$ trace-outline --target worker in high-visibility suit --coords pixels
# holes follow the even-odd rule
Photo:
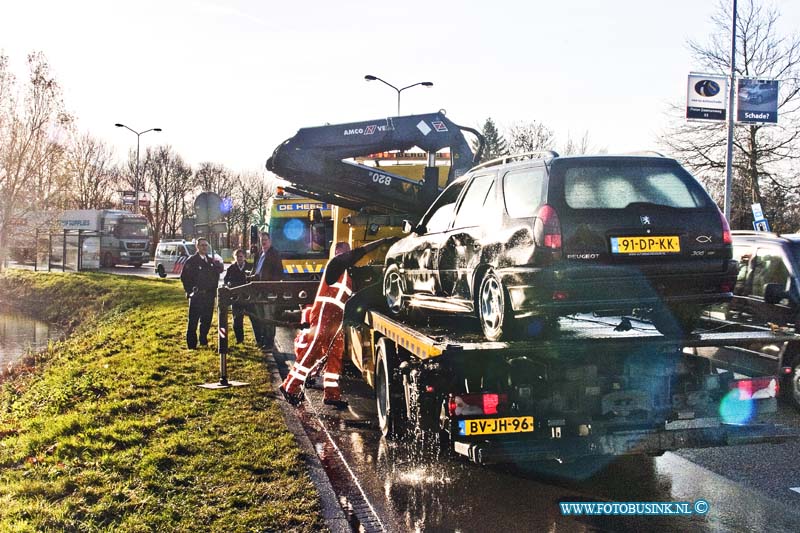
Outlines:
[[[399,237],[393,237],[378,240],[352,250],[346,242],[336,243],[335,255],[326,265],[323,279],[320,284],[313,304],[303,310],[301,322],[308,326],[298,333],[294,344],[295,362],[279,389],[291,405],[298,405],[303,399],[303,385],[317,362],[323,357],[327,356],[323,374],[324,404],[340,408],[347,406],[347,402],[341,398],[339,379],[342,368],[342,359],[344,351],[344,334],[342,328],[345,304],[353,292],[352,279],[348,270],[365,255],[381,246],[395,242]]]

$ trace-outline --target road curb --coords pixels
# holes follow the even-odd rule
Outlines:
[[[281,395],[278,389],[282,381],[276,361],[271,353],[265,353],[265,359],[271,379],[272,388],[280,405],[288,429],[294,436],[303,453],[304,461],[308,469],[309,474],[320,495],[320,504],[322,508],[322,515],[330,531],[334,533],[352,533],[352,529],[338,501],[337,497],[315,450],[295,412],[295,408],[280,399]]]

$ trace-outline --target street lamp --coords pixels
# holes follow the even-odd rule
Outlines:
[[[402,91],[418,85],[421,85],[427,87],[433,87],[433,82],[426,81],[424,82],[418,82],[399,89],[393,85],[378,77],[369,74],[363,78],[367,81],[373,81],[377,80],[385,84],[394,89],[397,93],[397,116],[400,116],[400,95]]]
[[[124,124],[116,123],[115,126],[125,128],[137,135],[136,171],[134,187],[135,189],[135,194],[134,213],[138,213],[139,207],[139,200],[138,196],[139,188],[139,163],[140,141],[140,136],[151,131],[162,132],[161,128],[153,128],[139,132],[138,132]]]

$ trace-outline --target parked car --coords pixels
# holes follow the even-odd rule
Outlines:
[[[736,272],[728,223],[701,184],[675,160],[659,156],[623,156],[559,157],[554,151],[503,158],[478,166],[446,188],[416,225],[406,224],[409,235],[394,244],[387,253],[383,290],[390,313],[401,314],[417,308],[477,316],[486,339],[499,340],[516,332],[534,334],[556,317],[579,312],[624,313],[637,309],[646,311],[661,332],[678,335],[691,330],[705,305],[731,299]]]
[[[739,96],[742,101],[757,105],[767,102],[777,100],[778,94],[778,86],[777,82],[769,82],[767,83],[750,83],[740,89]]]
[[[738,261],[738,272],[732,301],[713,309],[725,320],[747,325],[759,326],[784,327],[797,331],[800,324],[800,234],[778,234],[766,232],[744,231],[732,231],[734,259]],[[796,343],[755,342],[745,347],[727,347],[717,350],[713,357],[733,365],[740,372],[747,375],[768,375],[778,373],[784,374],[786,379],[782,388],[796,406],[800,407],[800,346]]]

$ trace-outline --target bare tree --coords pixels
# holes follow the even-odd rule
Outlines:
[[[255,173],[246,173],[236,176],[232,193],[233,207],[229,216],[229,234],[239,233],[242,237],[241,242],[243,247],[251,246],[256,243],[249,243],[249,229],[252,224],[261,226],[264,220],[268,201],[274,192],[274,183]]]
[[[43,208],[51,205],[52,195],[61,191],[59,176],[64,148],[59,138],[70,125],[72,119],[64,110],[60,86],[52,75],[45,57],[40,53],[32,53],[27,57],[30,74],[21,105],[15,96],[15,81],[8,71],[8,62],[6,56],[0,56],[0,265],[5,262],[9,225],[12,220],[35,208]]]
[[[533,121],[529,122],[517,122],[510,127],[508,136],[509,140],[509,150],[511,154],[547,150],[552,150],[555,145],[555,139],[553,131],[540,122]]]
[[[70,204],[77,209],[106,209],[113,205],[114,186],[118,177],[117,171],[112,164],[113,152],[105,143],[93,137],[87,133],[74,137],[67,151],[67,167],[70,178],[69,194]]]
[[[777,207],[769,200],[787,196],[787,192],[798,188],[798,163],[800,143],[800,129],[798,119],[800,104],[800,35],[783,36],[778,33],[779,12],[773,8],[764,8],[751,0],[740,2],[736,23],[737,40],[736,72],[739,76],[778,79],[782,83],[778,103],[780,125],[742,124],[735,126],[734,152],[734,177],[730,224],[735,228],[749,227],[751,202],[760,202],[767,216],[780,221],[775,228],[781,231],[796,227],[800,219],[790,220],[778,216]],[[686,123],[682,120],[683,106],[673,106],[674,124],[662,137],[662,143],[700,177],[718,201],[722,200],[727,138],[725,123]],[[731,8],[727,2],[721,2],[711,20],[715,30],[707,43],[689,42],[689,47],[699,68],[709,72],[726,73],[730,71]]]
[[[568,134],[567,139],[563,145],[558,151],[561,155],[581,155],[593,153],[605,153],[607,149],[595,149],[590,142],[588,130],[578,139],[574,139]]]
[[[235,180],[230,171],[220,164],[209,162],[202,162],[197,170],[195,174],[195,182],[200,189],[205,192],[213,192],[217,194],[221,197],[229,197],[232,191]]]
[[[144,160],[140,166],[140,174],[143,178],[144,186],[143,190],[147,190],[151,197],[151,203],[145,212],[153,231],[153,244],[157,243],[165,235],[174,236],[180,226],[181,218],[186,211],[186,198],[195,185],[191,167],[169,146],[160,146],[146,149]]]

